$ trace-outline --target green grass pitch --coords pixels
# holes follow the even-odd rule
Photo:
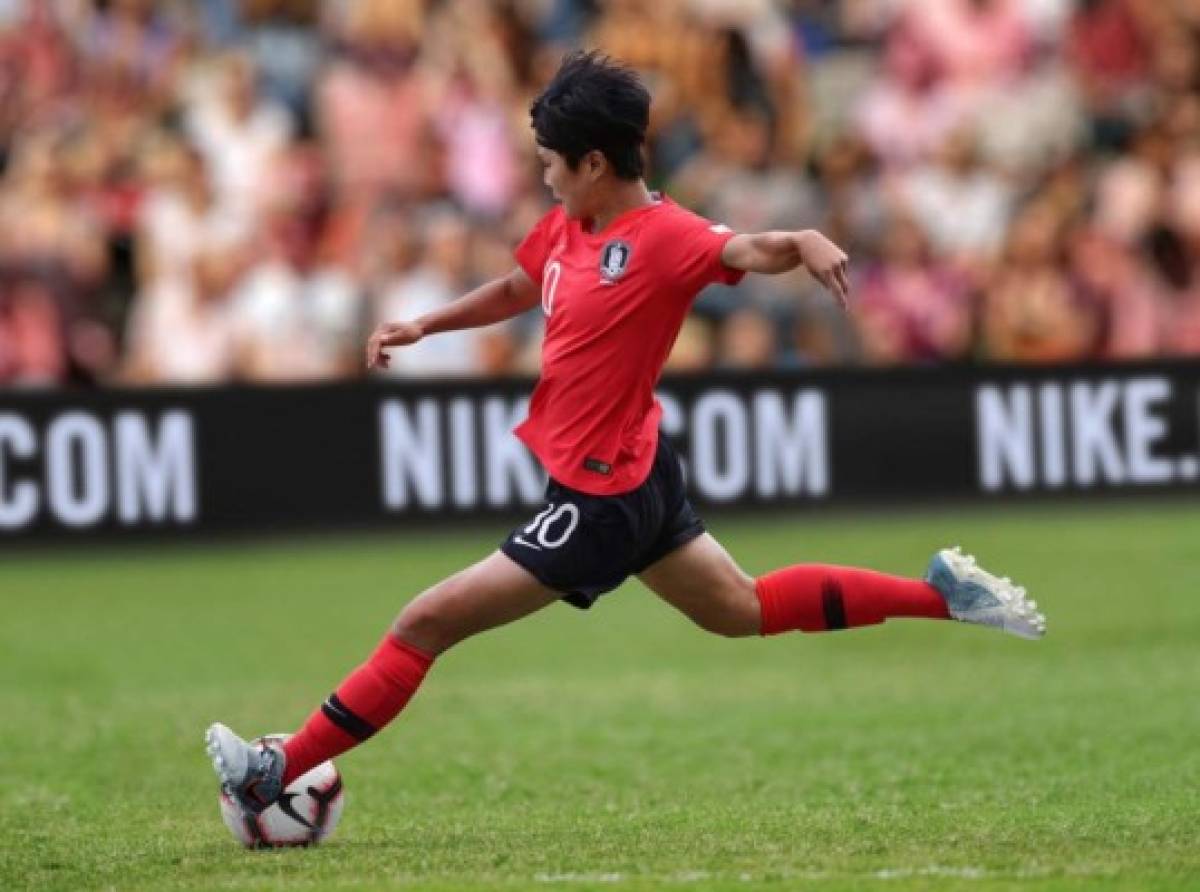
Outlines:
[[[562,605],[467,643],[441,660],[408,711],[382,735],[339,761],[349,790],[343,823],[332,841],[318,849],[248,854],[234,844],[218,818],[215,784],[201,747],[203,727],[218,717],[247,734],[292,730],[376,641],[399,606],[419,590],[494,546],[502,530],[414,532],[208,546],[7,553],[0,567],[0,889],[464,889],[1165,890],[1200,889],[1200,509],[1179,502],[1064,507],[711,519],[711,527],[751,573],[805,560],[858,564],[901,573],[919,573],[934,546],[960,542],[988,565],[1025,583],[1050,617],[1048,639],[1034,644],[978,628],[903,620],[854,632],[729,641],[700,633],[633,582],[586,614]]]

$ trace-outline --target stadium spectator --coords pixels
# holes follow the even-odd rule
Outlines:
[[[1003,245],[1013,199],[1010,188],[999,173],[983,164],[978,156],[974,133],[965,129],[958,129],[949,134],[939,151],[936,161],[915,168],[900,180],[897,189],[900,199],[924,230],[939,253],[970,269],[993,260]]]
[[[1102,309],[1105,325],[1100,353],[1105,358],[1117,360],[1148,359],[1159,353],[1167,321],[1162,289],[1156,285],[1146,264],[1128,244],[1123,244],[1094,227],[1085,226],[1072,233],[1069,241],[1070,269],[1075,289],[1084,297],[1085,302]]]
[[[217,199],[230,215],[256,219],[262,200],[260,190],[270,166],[292,137],[294,124],[285,108],[259,97],[255,90],[255,73],[249,57],[235,54],[223,59],[211,83],[205,85],[192,100],[187,108],[185,121],[188,134],[208,165]]]
[[[358,337],[364,323],[365,310],[362,292],[352,273],[330,250],[333,219],[327,193],[328,183],[320,154],[309,147],[297,145],[276,159],[276,167],[263,191],[270,200],[265,208],[257,260],[248,267],[233,292],[232,302],[240,372],[244,379],[262,381],[317,380],[354,375],[359,354]]]
[[[0,376],[12,384],[20,386],[46,386],[62,383],[66,379],[68,359],[64,334],[65,321],[62,317],[59,303],[45,285],[35,281],[25,280],[6,288],[0,303]]]
[[[419,47],[424,20],[422,4],[414,0],[360,0],[349,5],[339,30],[336,54],[320,76],[316,94],[316,124],[327,151],[337,187],[346,192],[351,203],[369,202],[374,194],[393,193],[408,198],[426,196],[440,186],[440,171],[431,141],[430,101],[427,80],[420,64]]]
[[[968,284],[964,276],[933,256],[923,231],[912,219],[898,218],[890,226],[884,238],[880,261],[866,270],[858,285],[858,311],[855,315],[865,356],[871,363],[887,365],[962,360],[970,349],[971,327],[971,304]]]
[[[1053,209],[1044,205],[1032,204],[1019,215],[1013,227],[1003,259],[984,292],[982,319],[982,348],[987,358],[1009,362],[1032,363],[1074,362],[1096,355],[1102,340],[1102,308],[1088,299],[1088,295],[1076,289],[1061,265],[1064,252],[1062,223]]]
[[[203,156],[188,145],[165,141],[146,157],[148,191],[140,205],[137,224],[138,261],[140,276],[145,282],[189,275],[194,260],[205,245],[212,243],[233,243],[247,239],[252,233],[249,219],[226,205],[219,203]]]
[[[126,359],[120,375],[124,383],[142,385],[165,384],[190,385],[215,384],[235,380],[238,372],[237,339],[230,293],[243,261],[237,246],[208,240],[190,258],[190,268],[172,276],[163,276],[147,282],[139,292],[130,314],[126,335]]]
[[[230,6],[229,10],[216,9],[208,25],[219,32],[223,22],[232,32],[223,36],[228,41],[236,40],[244,45],[259,75],[258,86],[267,101],[285,106],[295,120],[307,127],[311,112],[311,90],[324,58],[324,37],[318,29],[321,3],[317,0],[239,0],[237,6],[241,13],[241,22],[229,0],[208,1],[206,7]]]

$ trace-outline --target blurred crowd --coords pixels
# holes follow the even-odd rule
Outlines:
[[[375,322],[413,317],[512,267],[511,248],[548,207],[529,131],[527,107],[569,47],[597,46],[643,71],[654,98],[649,146],[652,187],[739,231],[820,227],[852,255],[853,310],[845,314],[803,274],[747,278],[738,288],[711,288],[700,296],[669,361],[678,370],[984,362],[1042,363],[1200,355],[1200,0],[209,0],[0,0],[0,386],[312,381],[361,376],[363,339]],[[488,329],[437,336],[398,353],[388,375],[492,375],[536,372],[541,320],[536,312]]]

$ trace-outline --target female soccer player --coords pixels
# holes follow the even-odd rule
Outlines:
[[[437,656],[472,635],[519,619],[560,599],[584,609],[632,575],[707,631],[726,636],[770,635],[795,630],[818,632],[876,624],[893,617],[951,619],[989,625],[1029,639],[1044,635],[1045,620],[1021,588],[984,571],[955,548],[935,553],[924,581],[829,565],[797,564],[752,579],[705,530],[685,494],[678,458],[658,430],[661,409],[652,392],[692,299],[710,282],[736,283],[747,272],[777,274],[802,266],[845,304],[848,296],[847,255],[815,230],[738,235],[648,191],[643,179],[643,145],[651,99],[635,73],[597,54],[573,54],[530,108],[545,181],[560,204],[542,219],[515,250],[517,264],[509,274],[424,317],[380,326],[367,342],[367,366],[387,367],[389,349],[410,345],[433,333],[493,324],[541,304],[545,319],[542,372],[519,436],[550,472],[544,507],[487,558],[430,588],[406,606],[371,657],[351,673],[282,747],[251,746],[220,723],[207,729],[207,748],[223,789],[253,815],[270,805],[293,779],[373,736],[405,707]]]

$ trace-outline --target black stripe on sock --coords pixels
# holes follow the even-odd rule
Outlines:
[[[376,733],[377,729],[352,711],[333,693],[322,705],[322,712],[327,718],[341,729],[360,741],[364,741]]]
[[[822,604],[826,627],[828,631],[845,629],[847,625],[842,588],[837,579],[829,578],[822,585]]]

